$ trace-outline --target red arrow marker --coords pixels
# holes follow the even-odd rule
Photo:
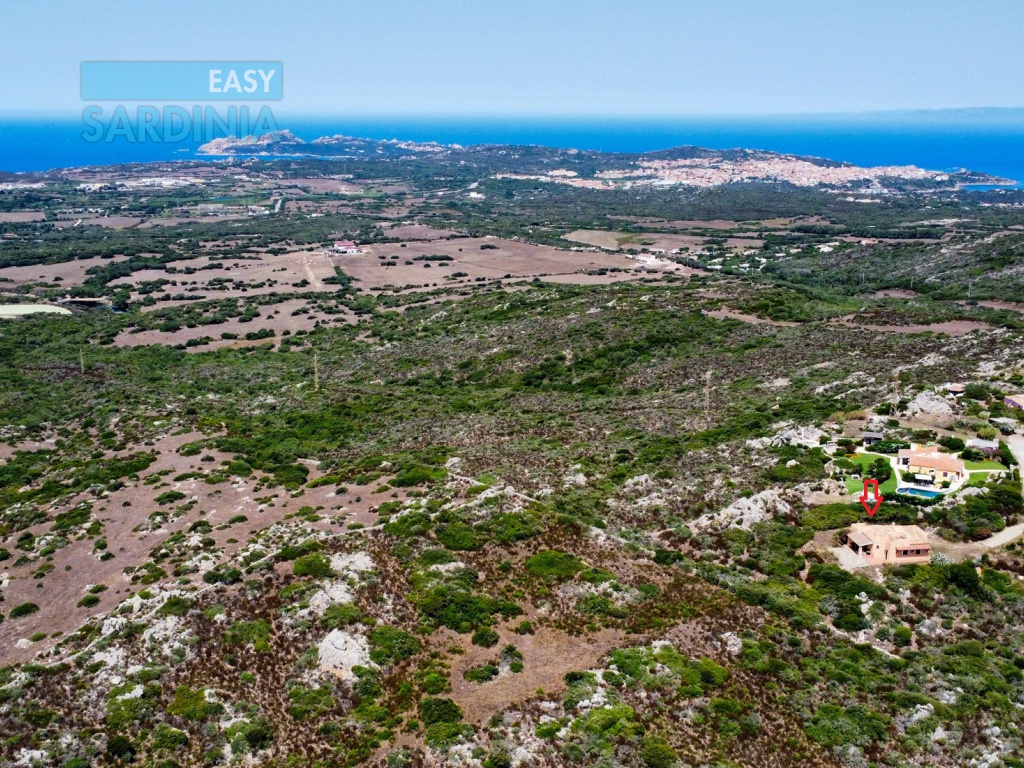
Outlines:
[[[871,518],[876,513],[884,498],[879,494],[878,479],[864,479],[864,489],[862,494],[859,498],[867,513]],[[872,494],[874,501],[873,506],[869,504],[869,487],[873,487]]]

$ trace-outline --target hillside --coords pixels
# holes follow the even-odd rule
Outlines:
[[[953,181],[860,193],[755,179],[706,188],[611,180],[607,189],[562,183],[628,167],[615,157],[537,149],[510,168],[505,149],[399,145],[386,158],[265,158],[77,169],[21,178],[0,190],[0,286],[5,304],[58,303],[72,312],[0,320],[0,764],[77,767],[109,765],[622,766],[1012,766],[1021,764],[1024,688],[1021,432],[1024,355],[1019,192],[966,192]],[[851,566],[840,536],[856,521],[922,526],[935,556],[916,565]],[[894,462],[913,443],[963,462],[964,476],[921,497]],[[856,497],[866,477],[898,489],[870,519]],[[687,150],[629,160],[629,165],[709,159]],[[767,161],[760,153],[740,153],[714,162]],[[967,442],[982,439],[996,446],[982,455]]]

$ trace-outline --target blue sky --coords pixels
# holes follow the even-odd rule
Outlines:
[[[1017,0],[635,0],[375,0],[281,0],[148,2],[116,0],[7,0],[3,7],[3,45],[0,49],[0,113],[80,113],[79,67],[82,60],[280,60],[285,66],[285,98],[273,108],[292,115],[527,116],[761,115],[978,107],[1024,107],[1024,3]]]

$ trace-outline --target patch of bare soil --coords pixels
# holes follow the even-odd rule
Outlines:
[[[76,260],[54,264],[17,266],[8,266],[0,269],[0,277],[13,281],[14,285],[22,285],[41,281],[46,282],[57,282],[68,287],[82,284],[86,277],[86,270],[96,267],[125,260],[126,256],[116,256],[110,259],[102,259],[96,258],[81,260]]]
[[[935,333],[943,333],[950,336],[962,336],[978,330],[990,330],[994,327],[988,323],[977,321],[958,320],[924,325],[913,325],[897,326],[862,324],[855,322],[853,314],[842,318],[838,322],[851,327],[877,332],[909,334],[930,332]]]
[[[919,293],[911,290],[901,289],[886,289],[882,290],[876,291],[874,295],[877,298],[914,298],[920,296]]]
[[[427,225],[417,224],[407,224],[397,223],[386,230],[388,237],[412,241],[413,240],[435,240],[450,236],[453,233],[434,228]]]
[[[800,325],[800,323],[789,321],[778,321],[742,313],[732,309],[725,308],[717,310],[704,311],[705,315],[719,319],[733,319],[752,324],[769,325],[784,327],[792,327]]]
[[[1009,302],[1005,301],[988,300],[986,301],[978,301],[977,304],[986,308],[999,309],[1006,309],[1020,312],[1024,312],[1024,303]]]
[[[306,306],[306,299],[292,299],[281,303],[262,307],[260,316],[243,323],[237,317],[215,325],[184,327],[172,332],[152,329],[135,332],[128,330],[120,332],[114,342],[116,346],[136,346],[154,344],[175,345],[206,336],[211,337],[215,340],[204,345],[187,348],[191,352],[204,352],[224,347],[237,348],[267,343],[278,344],[284,331],[312,330],[318,320],[322,324],[326,322],[337,323],[355,322],[355,315],[349,312],[327,315],[313,310],[302,314],[292,314]],[[264,329],[273,329],[278,336],[268,339],[247,340],[243,339],[221,339],[221,333],[231,333],[243,337],[247,333],[260,331]],[[174,306],[173,302],[162,302],[154,308]]]
[[[332,263],[354,278],[360,287],[373,292],[392,286],[419,288],[462,284],[505,278],[539,277],[546,280],[554,277],[583,274],[601,269],[634,270],[638,263],[622,255],[561,250],[547,246],[494,238],[459,238],[455,239],[408,240],[402,243],[380,244],[365,248],[363,254],[331,256]]]
[[[0,223],[20,223],[42,221],[46,218],[43,211],[24,210],[18,211],[0,212]]]
[[[334,268],[329,258],[318,251],[301,250],[276,255],[265,253],[254,259],[219,258],[216,252],[189,260],[176,262],[172,265],[178,272],[168,272],[162,269],[142,270],[114,281],[113,285],[138,284],[162,279],[172,281],[163,288],[167,293],[194,293],[210,299],[227,298],[285,292],[293,293],[325,291],[323,280],[334,275]],[[188,267],[198,268],[194,274],[187,274],[179,271]],[[209,268],[211,264],[223,264],[216,268]],[[132,300],[139,300],[141,296],[134,294]]]
[[[471,644],[469,635],[459,635],[447,629],[439,630],[436,640],[448,646],[457,645],[465,650],[464,655],[454,657],[451,670],[452,698],[463,709],[467,723],[483,722],[493,714],[535,696],[540,688],[549,696],[557,695],[565,689],[564,676],[567,672],[593,668],[605,654],[622,644],[625,634],[620,630],[605,629],[575,637],[563,631],[541,627],[537,628],[534,635],[519,635],[502,626],[498,630],[501,640],[492,648],[482,648]],[[485,683],[470,683],[462,675],[468,669],[494,661],[501,647],[511,643],[523,654],[524,669],[519,674],[504,670],[494,679]]]
[[[668,251],[678,249],[698,249],[705,243],[706,237],[702,235],[656,233],[643,233],[639,234],[597,230],[576,230],[565,235],[563,239],[610,250],[651,248]],[[757,238],[731,237],[726,240],[725,246],[736,249],[752,249],[761,247],[763,241]]]
[[[322,520],[302,523],[307,528],[341,534],[351,525],[373,526],[378,518],[373,509],[384,501],[406,498],[403,489],[375,495],[371,486],[351,486],[341,495],[333,485],[304,490],[296,497],[277,487],[254,493],[255,478],[237,478],[212,485],[200,478],[176,481],[178,475],[217,467],[234,456],[207,449],[201,454],[213,456],[214,462],[201,462],[201,456],[185,457],[176,452],[182,445],[204,437],[199,432],[161,438],[151,447],[160,454],[138,481],[102,497],[81,493],[56,512],[67,511],[83,500],[93,503],[93,519],[103,523],[101,537],[106,540],[106,550],[95,550],[96,540],[82,536],[52,554],[53,570],[41,579],[32,575],[44,561],[39,559],[20,565],[13,564],[22,553],[15,545],[20,530],[0,543],[15,555],[0,567],[0,580],[7,610],[28,601],[37,604],[41,610],[30,616],[0,623],[0,666],[27,661],[56,643],[53,632],[72,633],[90,619],[110,611],[131,592],[141,589],[124,570],[151,561],[151,552],[176,532],[185,531],[200,519],[209,522],[214,529],[204,535],[215,542],[205,549],[213,555],[215,562],[229,562],[254,534],[279,522],[302,507],[322,508]],[[109,588],[98,595],[100,602],[91,608],[77,606],[89,585],[104,584]],[[171,490],[186,494],[175,504],[159,505],[155,498]],[[27,530],[37,536],[49,534],[51,521],[32,526]],[[170,573],[156,580],[150,587],[168,587],[178,580]],[[148,522],[152,512],[167,512],[167,521],[154,525]],[[201,572],[187,575],[190,584],[205,587]],[[178,515],[174,508],[191,500],[197,501],[194,507]],[[39,631],[51,637],[29,644],[27,639]],[[165,471],[161,482],[144,484],[146,478]],[[104,551],[114,554],[113,559],[99,560]],[[247,519],[227,525],[229,520],[241,515]],[[310,480],[321,474],[311,467]]]

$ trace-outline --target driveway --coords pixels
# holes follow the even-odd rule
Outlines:
[[[846,546],[832,547],[829,549],[836,557],[839,565],[845,570],[850,571],[869,567],[869,563]]]

